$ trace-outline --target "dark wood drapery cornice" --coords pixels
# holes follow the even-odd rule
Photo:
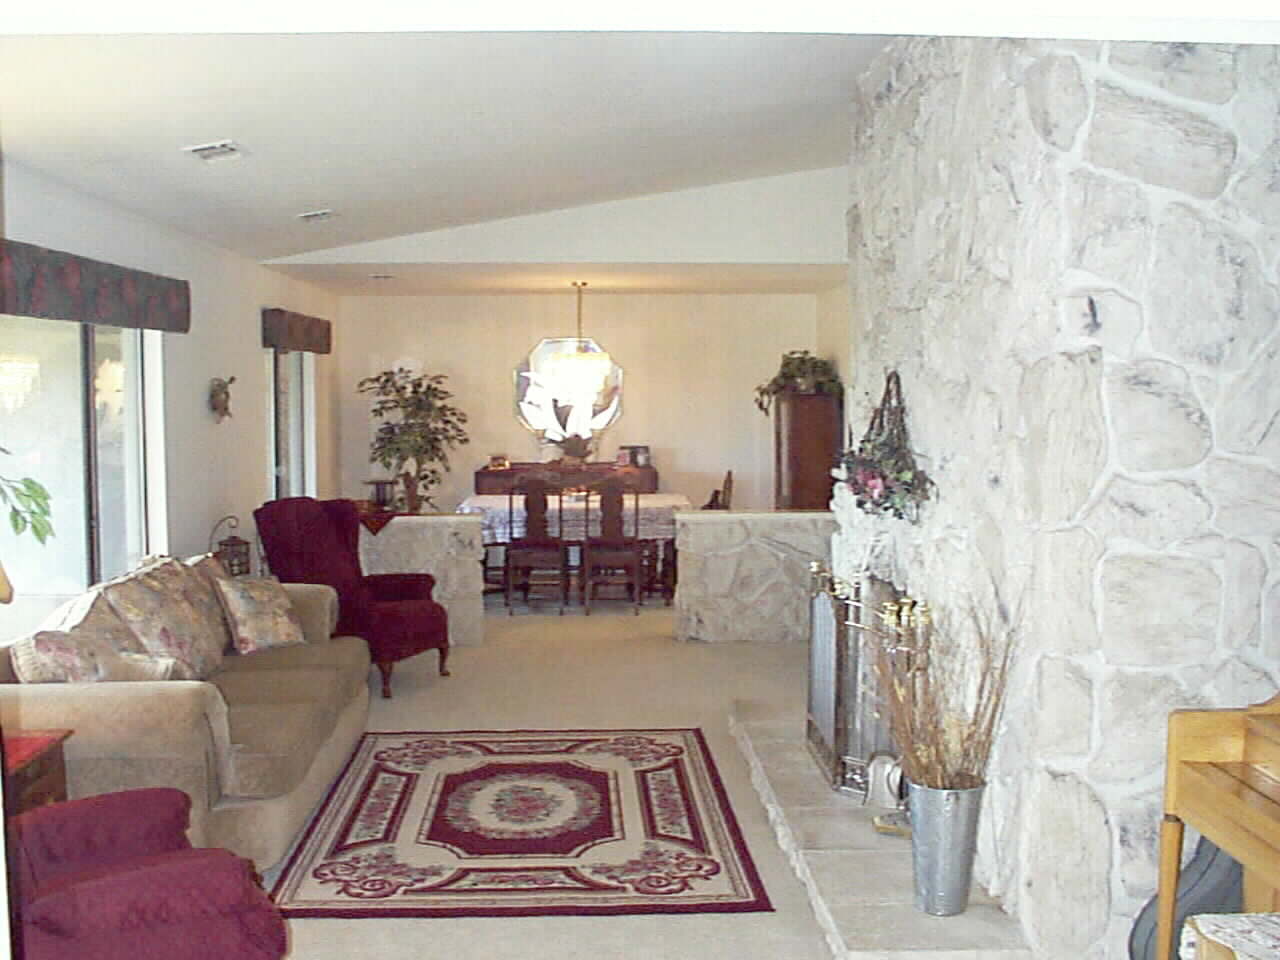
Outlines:
[[[23,316],[182,333],[190,330],[190,290],[188,282],[0,237],[0,313]]]
[[[262,313],[262,341],[264,347],[287,351],[300,350],[323,354],[331,353],[331,326],[329,321],[277,308],[263,308]]]

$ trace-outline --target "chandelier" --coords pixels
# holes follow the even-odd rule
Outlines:
[[[583,337],[582,308],[582,295],[587,283],[583,281],[573,281],[577,296],[577,336],[573,338],[562,338],[563,352],[550,353],[544,359],[538,372],[560,395],[556,399],[572,403],[575,399],[591,401],[600,392],[613,367],[612,357],[591,339]]]

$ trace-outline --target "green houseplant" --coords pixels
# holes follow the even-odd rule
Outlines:
[[[829,361],[811,354],[807,350],[789,351],[782,355],[778,372],[771,379],[755,387],[755,405],[767,416],[774,397],[783,392],[840,394],[844,388],[833,366]]]
[[[447,378],[444,374],[415,374],[404,368],[396,368],[359,380],[356,391],[373,395],[372,417],[380,421],[371,444],[370,460],[392,472],[403,488],[398,499],[409,513],[418,513],[423,505],[433,503],[426,492],[443,480],[444,473],[450,469],[448,454],[451,449],[470,442],[463,425],[467,422],[466,414],[448,402],[454,395],[443,386]]]
[[[9,508],[10,525],[15,534],[20,535],[29,530],[42,545],[53,535],[51,520],[50,495],[44,486],[30,477],[15,479],[0,474],[0,503]],[[0,454],[10,455],[10,451],[0,446]]]

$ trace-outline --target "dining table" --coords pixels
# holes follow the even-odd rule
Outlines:
[[[525,514],[523,495],[476,494],[467,497],[456,509],[459,514],[481,514],[483,538],[486,544],[502,544],[525,535]],[[639,532],[635,530],[634,514],[630,494],[624,497],[624,534],[644,540],[673,540],[675,536],[675,513],[692,509],[691,501],[681,493],[638,494]],[[548,526],[551,531],[559,531],[562,539],[576,542],[585,539],[584,524],[589,511],[591,522],[590,536],[599,536],[599,496],[595,494],[565,494],[563,498],[553,495],[548,496]],[[562,526],[559,513],[562,508],[564,514]]]

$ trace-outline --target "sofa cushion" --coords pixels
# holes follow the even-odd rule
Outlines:
[[[311,703],[324,707],[327,722],[331,722],[348,702],[349,685],[341,670],[331,667],[317,666],[273,671],[221,671],[209,680],[219,689],[232,714],[245,704],[298,703]]]
[[[288,597],[279,583],[270,579],[243,580],[227,578],[215,582],[231,631],[236,653],[249,654],[271,648],[297,645],[305,642],[301,625],[294,613]]]
[[[191,598],[206,588],[201,577],[179,561],[169,558],[106,584],[102,589],[110,605],[139,639],[146,652],[156,656],[172,657],[177,663],[174,679],[202,679],[213,673],[221,663],[224,645],[222,625],[210,622],[195,606]]]
[[[341,678],[340,707],[344,706],[366,685],[370,663],[367,643],[360,637],[335,637],[331,642],[320,644],[305,644],[267,649],[247,656],[229,656],[224,659],[221,670],[211,679],[216,682],[225,675],[242,672],[268,674],[322,667],[336,670]],[[287,679],[272,678],[268,682],[278,685],[289,684]]]
[[[274,703],[240,703],[228,710],[231,744],[231,769],[223,790],[227,796],[242,798],[267,798],[283,795],[296,787],[308,771],[317,752],[333,731],[334,717],[327,705],[314,702],[278,702]]]

